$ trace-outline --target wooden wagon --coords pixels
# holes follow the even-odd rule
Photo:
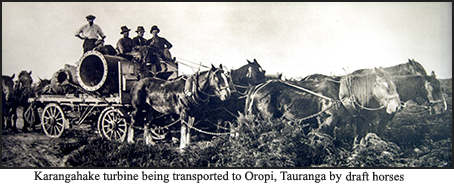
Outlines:
[[[97,129],[100,135],[110,140],[118,140],[120,141],[125,139],[128,125],[127,119],[131,110],[131,99],[130,90],[134,83],[138,81],[137,72],[137,66],[134,62],[120,56],[106,55],[100,53],[96,51],[87,51],[77,63],[75,73],[66,71],[64,76],[60,77],[60,81],[65,82],[78,90],[74,93],[60,95],[52,94],[44,94],[28,100],[31,103],[24,113],[25,118],[30,123],[40,120],[44,133],[48,136],[54,138],[60,137],[64,131],[72,126],[81,124],[88,119],[97,124]],[[168,71],[160,75],[165,78],[178,76],[176,63],[173,71]]]

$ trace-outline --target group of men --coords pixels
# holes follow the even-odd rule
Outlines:
[[[152,25],[150,32],[153,36],[148,40],[143,37],[145,32],[144,26],[138,26],[136,31],[137,36],[131,39],[129,36],[130,29],[126,26],[122,26],[120,34],[124,36],[118,40],[116,47],[116,51],[117,55],[124,56],[130,55],[133,50],[141,46],[149,46],[155,49],[155,50],[162,59],[163,60],[171,59],[171,55],[169,50],[172,46],[172,44],[162,37],[159,37],[158,34],[160,31],[156,25]],[[88,23],[80,28],[76,31],[75,36],[83,40],[84,40],[83,47],[84,53],[88,51],[93,49],[100,44],[104,44],[103,43],[106,36],[99,25],[93,23],[96,17],[92,15],[88,15],[86,18]]]

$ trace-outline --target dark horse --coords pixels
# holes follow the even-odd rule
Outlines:
[[[359,134],[364,135],[369,128],[362,126],[365,123],[371,123],[378,124],[382,122],[380,116],[394,114],[400,106],[400,101],[394,85],[389,74],[380,69],[374,69],[372,73],[364,75],[351,75],[340,80],[340,84],[326,79],[319,81],[302,81],[297,83],[297,85],[282,81],[269,81],[255,87],[248,96],[245,112],[249,114],[255,114],[265,118],[268,117],[283,118],[301,124],[307,124],[313,128],[329,128],[324,130],[330,130],[337,125],[344,125],[349,121],[353,121]],[[353,115],[368,118],[366,122],[355,123]],[[377,130],[376,126],[373,130]]]
[[[228,74],[228,78],[231,79],[232,85],[231,84],[232,90],[231,98],[223,102],[217,102],[213,101],[208,103],[206,111],[199,113],[196,118],[202,119],[218,125],[220,129],[230,127],[223,121],[233,121],[239,116],[238,113],[244,112],[244,107],[247,93],[252,87],[265,81],[266,79],[265,72],[255,58],[252,62],[247,59],[247,64],[237,69],[231,70]]]
[[[158,78],[144,78],[135,83],[131,90],[133,111],[132,113],[131,126],[129,127],[127,141],[133,144],[134,125],[148,116],[150,122],[153,122],[153,117],[157,113],[165,115],[170,115],[172,114],[180,116],[181,128],[180,148],[182,149],[188,145],[190,141],[190,128],[193,127],[194,121],[193,116],[204,109],[204,107],[208,101],[219,99],[223,101],[229,98],[231,93],[230,87],[230,83],[225,75],[221,64],[220,68],[216,68],[212,65],[211,69],[207,71],[199,72],[186,78],[182,77],[169,81]],[[147,144],[152,143],[152,137],[148,130],[148,124],[145,124],[144,139]],[[140,114],[145,110],[146,115]]]
[[[27,108],[28,104],[28,98],[32,96],[32,91],[31,86],[33,82],[31,75],[32,71],[28,72],[24,71],[21,71],[18,76],[18,80],[14,83],[13,94],[12,98],[10,98],[11,101],[10,116],[12,119],[12,126],[14,131],[17,131],[16,120],[17,122],[17,108],[22,106],[23,108]],[[27,131],[29,126],[25,122],[24,125],[22,129],[23,132]]]
[[[15,74],[11,75],[13,76],[8,76],[2,75],[2,129],[10,128],[13,130],[17,131],[17,128],[13,128],[11,124],[11,108],[13,107],[14,101],[14,97],[13,99],[14,92],[13,88],[14,86],[14,82],[13,80],[15,76]]]
[[[441,114],[447,110],[447,104],[445,99],[443,93],[439,80],[438,80],[435,75],[433,71],[431,76],[423,75],[419,75],[397,76],[393,76],[393,81],[396,85],[397,90],[401,100],[406,105],[411,101],[415,103],[416,105],[424,107],[429,108],[430,114],[433,110],[437,114]]]

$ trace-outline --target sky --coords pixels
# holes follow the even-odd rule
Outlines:
[[[99,25],[107,36],[105,42],[114,46],[121,37],[120,27],[125,25],[131,29],[130,38],[135,37],[136,26],[144,26],[146,31],[144,38],[151,38],[150,31],[151,25],[157,25],[161,30],[159,35],[172,43],[173,47],[170,51],[177,60],[186,64],[201,63],[205,66],[222,64],[231,69],[235,69],[247,64],[247,60],[256,59],[268,74],[282,73],[285,78],[301,78],[311,74],[340,75],[362,68],[386,67],[408,62],[410,58],[422,63],[428,73],[434,70],[438,78],[452,78],[452,3],[309,3],[302,2],[282,3],[265,2],[257,3],[222,3],[218,2],[204,3],[151,3],[59,2],[2,2],[2,75],[18,74],[22,70],[31,70],[33,79],[49,78],[66,64],[74,65],[82,55],[82,40],[74,36],[75,30],[87,23],[85,16],[92,14],[96,16],[95,23]],[[180,74],[193,74],[197,69],[180,65]]]

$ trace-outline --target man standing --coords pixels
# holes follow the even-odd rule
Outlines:
[[[96,24],[94,24],[94,20],[96,17],[92,15],[87,15],[86,18],[88,22],[88,24],[81,27],[76,31],[75,36],[83,40],[84,40],[83,47],[83,51],[84,53],[96,47],[95,43],[98,39],[98,35],[103,41],[106,36],[103,32],[101,28],[101,27]]]
[[[148,41],[143,37],[145,30],[143,26],[138,26],[137,31],[136,29],[137,36],[133,38],[134,47],[139,46],[144,46],[148,45]]]

